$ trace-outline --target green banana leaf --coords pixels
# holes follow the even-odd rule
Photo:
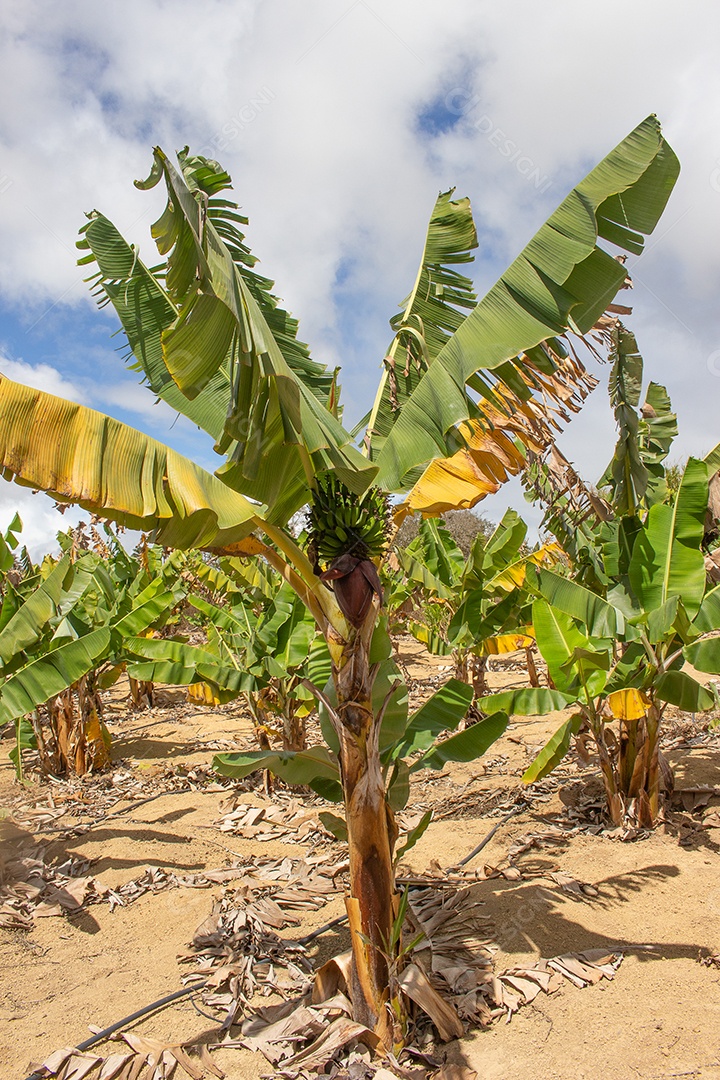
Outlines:
[[[5,669],[12,659],[38,641],[46,632],[48,621],[56,613],[68,579],[72,579],[73,575],[69,556],[65,555],[59,561],[51,573],[35,590],[9,620],[0,633],[0,662]]]
[[[456,679],[450,679],[431,696],[410,718],[400,739],[387,747],[383,756],[384,760],[392,760],[408,757],[417,752],[428,750],[437,737],[445,731],[454,731],[465,716],[473,698],[473,690],[468,684]]]
[[[438,196],[428,227],[422,258],[414,286],[390,323],[395,335],[383,362],[383,372],[372,411],[365,421],[372,437],[373,457],[378,452],[405,404],[417,387],[424,372],[464,320],[467,311],[475,307],[476,299],[471,280],[451,267],[473,261],[472,250],[477,247],[477,237],[469,198],[452,199],[454,188]]]
[[[456,425],[482,412],[482,402],[475,411],[466,387],[478,372],[507,374],[519,354],[572,327],[586,334],[611,301],[625,279],[625,267],[597,245],[598,237],[636,255],[643,249],[643,235],[652,232],[668,200],[679,171],[677,159],[661,135],[657,118],[649,116],[574,188],[507,271],[440,350],[401,411],[376,458],[379,468],[378,483],[389,491],[405,490],[417,469],[438,457],[450,457],[458,448]]]
[[[184,590],[176,588],[171,590],[166,589],[163,578],[158,578],[147,586],[135,599],[135,605],[132,610],[128,612],[112,624],[116,635],[123,637],[138,635],[149,627],[157,624],[168,611],[178,603]]]
[[[453,590],[442,582],[439,578],[432,574],[428,568],[417,559],[412,557],[409,552],[399,550],[397,553],[399,561],[405,573],[410,580],[421,585],[433,596],[443,599],[452,598]]]
[[[406,853],[415,845],[425,832],[432,821],[434,812],[430,810],[425,812],[417,825],[407,833],[405,840],[397,849],[395,856],[395,863],[399,862]]]
[[[504,691],[483,697],[482,704],[484,711],[502,711],[511,716],[515,715],[524,716],[542,716],[550,712],[562,710],[574,701],[574,697],[555,690],[543,688],[520,688],[522,689]]]
[[[656,504],[650,508],[645,526],[637,534],[633,548],[629,571],[630,583],[645,612],[648,613],[662,606],[675,594],[681,597],[688,616],[693,619],[699,610],[705,590],[705,567],[701,548],[708,497],[707,465],[691,457],[687,463],[677,495],[672,505]]]
[[[16,512],[5,534],[0,534],[0,573],[5,574],[12,569],[15,562],[15,557],[14,553],[19,543],[17,536],[22,530],[22,521]]]
[[[683,654],[692,666],[699,671],[714,674],[720,674],[720,638],[708,638],[683,647]]]
[[[408,764],[401,758],[397,758],[392,763],[389,779],[386,790],[386,797],[391,809],[397,813],[403,810],[407,804],[410,794],[410,770]]]
[[[693,712],[702,712],[714,707],[715,701],[713,694],[684,671],[671,670],[664,673],[656,680],[654,685],[656,696],[661,700],[674,705],[684,711]]]
[[[584,717],[580,714],[575,714],[562,724],[536,757],[523,775],[522,782],[527,785],[542,779],[554,770],[568,752],[571,737],[578,733]]]
[[[234,609],[230,606],[221,607],[208,601],[201,597],[190,595],[187,602],[202,614],[209,624],[219,629],[241,634],[247,634],[247,624],[240,619]],[[240,608],[244,607],[241,601]]]
[[[62,692],[85,675],[106,656],[111,644],[111,629],[100,628],[79,639],[61,646],[36,659],[8,678],[0,689],[0,725],[32,712],[39,705]]]
[[[442,769],[448,761],[468,761],[475,760],[484,754],[489,748],[504,732],[508,724],[508,716],[502,712],[497,712],[468,728],[441,741],[436,741],[421,758],[414,762],[410,767],[411,773],[423,768]]]
[[[556,609],[563,612],[582,623],[589,639],[615,639],[623,635],[625,624],[622,613],[596,594],[568,579],[546,569],[538,569],[537,574],[537,587],[542,596]]]
[[[300,752],[284,751],[271,752],[261,751],[242,753],[232,753],[216,755],[213,759],[213,767],[223,775],[240,779],[259,769],[267,769],[288,783],[294,785],[308,785],[317,780],[339,781],[339,771],[336,758],[326,747],[316,746]]]
[[[445,656],[452,655],[453,650],[453,646],[447,642],[441,634],[434,631],[423,623],[413,622],[408,627],[409,631],[414,638],[426,646],[428,652],[434,655]]]
[[[438,579],[447,590],[453,590],[459,583],[465,568],[465,558],[444,523],[432,518],[427,518],[420,521],[418,535],[408,547],[408,554],[419,561],[434,579]],[[442,591],[438,591],[438,595],[442,595]]]
[[[239,694],[257,690],[260,682],[252,673],[225,666],[218,662],[207,662],[203,660],[186,665],[179,661],[159,660],[131,661],[127,662],[127,674],[138,681],[146,681],[171,686],[185,686],[200,683],[206,683],[210,685],[221,703],[226,703],[235,699]]]
[[[639,441],[640,455],[648,470],[649,476],[645,500],[648,505],[665,500],[668,489],[666,480],[664,463],[668,456],[674,439],[678,435],[677,414],[673,412],[670,398],[665,387],[650,381],[646,394],[644,406],[642,410],[643,418],[640,424]]]
[[[23,750],[37,749],[37,740],[32,723],[27,717],[23,716],[15,719],[15,745],[10,751],[8,755],[14,766],[17,779],[23,780],[22,754]]]
[[[678,607],[680,603],[680,598],[677,594],[669,598],[664,604],[648,613],[647,620],[647,638],[652,645],[662,642],[673,629],[678,616]]]
[[[228,463],[219,474],[237,490],[271,507],[271,520],[283,522],[307,500],[307,460],[316,474],[333,470],[358,495],[367,488],[377,470],[355,449],[341,424],[289,366],[240,267],[234,262],[226,241],[232,229],[217,230],[213,217],[200,215],[201,196],[197,198],[162,151],[156,147],[153,170],[148,180],[137,186],[150,188],[164,178],[168,194],[167,208],[152,230],[161,254],[168,256],[167,289],[171,299],[182,307],[177,321],[162,334],[163,357],[168,370],[180,390],[192,399],[201,393],[232,352],[232,396],[225,426],[226,437],[236,440]]]
[[[577,693],[578,681],[570,666],[577,649],[590,649],[590,641],[579,629],[571,617],[548,604],[544,599],[538,599],[533,604],[533,624],[537,645],[545,661],[556,688],[561,692]]]
[[[648,662],[648,656],[642,643],[638,641],[632,641],[627,645],[622,656],[616,663],[612,669],[604,690],[606,696],[621,690],[631,688],[642,690],[648,690],[652,685],[656,672],[655,667]]]
[[[638,436],[640,419],[637,411],[642,387],[643,363],[634,335],[620,324],[612,333],[612,347],[610,357],[613,363],[609,379],[609,394],[618,430],[618,435],[613,458],[599,482],[599,487],[609,486],[612,492],[611,499],[614,510],[619,516],[636,515],[643,501],[649,478],[648,470],[641,457]]]
[[[231,388],[229,363],[223,364],[200,396],[190,400],[178,389],[164,363],[162,352],[162,334],[177,320],[179,312],[155,274],[140,260],[136,249],[127,243],[115,227],[103,214],[93,211],[82,231],[77,246],[83,250],[90,250],[91,254],[79,260],[80,266],[96,261],[99,271],[90,279],[94,284],[94,293],[101,307],[111,302],[119,317],[132,355],[136,358],[136,368],[142,370],[150,390],[173,409],[187,417],[210,435],[217,444],[222,438]]]
[[[483,545],[482,569],[484,577],[489,578],[504,570],[515,561],[527,534],[527,525],[515,510],[508,509],[491,535]]]
[[[717,585],[706,593],[703,598],[701,604],[693,622],[695,629],[702,633],[706,633],[720,629],[720,585]]]

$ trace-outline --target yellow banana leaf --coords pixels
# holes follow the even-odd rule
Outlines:
[[[524,586],[528,565],[554,565],[563,554],[560,545],[553,541],[541,546],[538,550],[508,566],[491,579],[490,587],[504,589],[508,592],[515,588]]]
[[[626,721],[635,721],[645,716],[650,702],[649,698],[642,692],[634,688],[628,688],[611,693],[607,699],[607,704],[612,714],[616,719]]]
[[[539,454],[553,442],[572,412],[577,412],[598,381],[575,358],[567,356],[552,375],[544,374],[525,356],[523,368],[518,368],[517,375],[526,386],[541,396],[523,401],[501,383],[495,389],[495,397],[501,404],[501,408],[487,403],[483,404],[484,421],[469,420],[457,427],[458,441],[465,445],[452,456],[435,460],[429,464],[404,501],[396,508],[395,518],[399,524],[410,511],[438,515],[453,509],[470,509],[488,495],[496,492],[510,477],[518,474],[526,465],[525,447]]]
[[[510,633],[488,638],[483,642],[482,651],[482,655],[502,655],[522,649],[533,647],[536,638],[527,634],[519,633]]]
[[[221,547],[240,541],[262,522],[263,507],[254,505],[185,457],[139,431],[88,408],[14,382],[0,375],[0,470],[5,478],[48,493],[61,502],[74,503],[93,513],[138,530],[155,532],[157,541],[172,547]]]
[[[208,683],[202,682],[198,682],[189,685],[187,692],[188,701],[194,704],[211,707],[221,704],[220,700],[215,694],[213,689]]]

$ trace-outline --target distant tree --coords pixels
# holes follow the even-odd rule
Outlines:
[[[487,539],[491,536],[497,525],[486,516],[479,514],[471,510],[455,510],[447,513],[440,519],[465,557],[468,557],[476,538],[481,535]],[[402,549],[406,548],[418,535],[422,518],[420,514],[415,514],[406,518],[399,530],[395,540],[396,546]]]

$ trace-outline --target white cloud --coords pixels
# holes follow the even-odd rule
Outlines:
[[[77,525],[80,520],[89,521],[88,513],[73,507],[67,507],[64,513],[58,512],[53,501],[43,493],[34,493],[28,488],[3,481],[0,484],[0,530],[5,531],[17,512],[20,516],[24,527],[19,537],[20,545],[26,545],[34,561],[39,559],[47,552],[57,552],[59,548],[55,535]]]
[[[63,397],[81,404],[86,403],[88,398],[71,382],[67,379],[54,367],[45,363],[41,363],[34,365],[21,360],[12,360],[0,354],[0,372],[13,382],[18,382],[53,395]]]

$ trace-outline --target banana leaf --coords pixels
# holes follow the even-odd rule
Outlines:
[[[694,627],[701,633],[705,633],[720,629],[720,586],[719,584],[705,594],[693,623]]]
[[[395,856],[395,863],[399,862],[402,858],[418,841],[426,831],[433,819],[433,812],[430,810],[425,812],[417,825],[407,833],[404,841],[397,849]]]
[[[30,720],[25,715],[15,719],[15,744],[8,755],[14,766],[17,779],[23,780],[22,754],[23,750],[37,749],[37,740],[34,728]]]
[[[301,752],[283,751],[271,752],[261,751],[221,754],[213,757],[213,767],[223,775],[240,779],[260,769],[267,769],[291,785],[308,785],[317,780],[339,781],[339,771],[336,758],[326,747],[317,746]]]
[[[0,633],[0,662],[5,668],[10,661],[39,640],[45,634],[49,619],[56,613],[68,579],[72,579],[73,573],[70,563],[70,558],[67,554],[61,558],[49,576],[28,597],[22,605],[8,621]]]
[[[712,693],[686,673],[681,671],[672,670],[666,672],[659,676],[654,685],[656,696],[661,700],[674,705],[684,711],[693,712],[701,712],[713,708],[715,704],[715,699]]]
[[[683,654],[692,666],[699,671],[714,674],[720,674],[720,638],[715,637],[702,640],[686,646],[683,650]]]
[[[578,620],[585,628],[588,638],[615,639],[623,635],[625,625],[622,613],[602,598],[570,580],[544,568],[539,568],[536,575],[538,591],[556,609]]]
[[[424,372],[464,320],[467,311],[475,307],[476,299],[471,279],[452,268],[473,261],[472,251],[477,247],[477,237],[469,198],[453,199],[454,188],[438,196],[428,227],[424,248],[416,280],[409,295],[402,303],[401,310],[391,321],[394,337],[383,361],[383,372],[373,407],[367,422],[374,457],[378,453],[404,405],[416,389]]]
[[[698,613],[704,595],[706,578],[703,554],[701,549],[708,498],[708,483],[707,466],[702,461],[690,458],[687,463],[678,492],[672,505],[656,504],[650,508],[646,524],[636,537],[630,562],[629,575],[632,588],[646,613],[661,607],[674,595],[680,596],[690,620]]]
[[[520,688],[522,689],[504,691],[483,697],[482,704],[484,711],[502,711],[511,716],[515,715],[528,716],[543,716],[550,712],[562,710],[572,703],[574,699],[572,695],[565,694],[557,690],[542,688]]]
[[[109,628],[100,628],[79,639],[65,644],[33,661],[7,679],[0,689],[0,725],[30,713],[41,704],[65,690],[85,675],[106,656],[111,644],[111,632]]]
[[[508,724],[508,715],[502,712],[497,712],[468,728],[441,741],[437,741],[416,761],[410,767],[411,773],[424,768],[442,769],[448,761],[471,761],[481,757],[504,732]]]
[[[568,752],[571,736],[577,734],[583,721],[583,715],[575,714],[562,724],[532,762],[523,775],[522,782],[527,785],[542,779],[554,770]]]
[[[135,368],[141,370],[152,393],[211,435],[216,444],[221,440],[231,391],[229,363],[223,364],[200,396],[190,401],[176,386],[164,362],[162,352],[162,333],[178,319],[178,309],[163,287],[158,274],[149,270],[139,258],[137,250],[125,241],[114,225],[103,215],[94,210],[88,223],[81,231],[81,238],[77,245],[82,250],[90,250],[91,254],[79,260],[80,265],[96,262],[99,272],[90,279],[94,285],[94,294],[102,307],[111,302],[120,319],[132,355],[136,358]]]
[[[0,573],[5,574],[12,569],[15,562],[15,557],[14,553],[19,543],[16,535],[22,531],[22,522],[17,512],[13,518],[4,535],[0,533]]]
[[[198,397],[231,353],[232,394],[224,434],[235,442],[228,462],[219,473],[233,488],[271,507],[271,520],[283,522],[307,500],[308,460],[316,474],[332,470],[358,495],[367,488],[377,470],[352,446],[351,438],[331,412],[289,366],[248,283],[226,244],[230,230],[218,231],[212,217],[200,215],[200,202],[161,150],[156,147],[153,170],[141,187],[150,188],[164,178],[168,194],[167,208],[152,229],[162,255],[168,255],[166,287],[172,300],[182,307],[177,320],[162,335],[163,359],[178,388],[190,398]]]
[[[483,549],[483,562],[482,567],[484,576],[489,579],[506,570],[509,564],[515,560],[527,534],[527,525],[515,510],[508,509],[494,531],[484,544]]]
[[[559,691],[573,693],[577,690],[577,680],[569,666],[575,654],[576,649],[589,649],[590,643],[588,637],[581,632],[573,620],[565,613],[554,608],[543,599],[534,601],[532,609],[534,628],[538,647],[547,665],[553,681]]]
[[[0,377],[0,469],[4,477],[47,492],[62,502],[71,502],[125,526],[154,534],[160,544],[183,548],[221,548],[247,536],[261,521],[262,507],[255,506],[185,457],[142,433],[93,410]]]
[[[643,360],[638,350],[634,335],[620,324],[613,332],[610,358],[613,364],[609,379],[609,394],[618,430],[618,435],[613,458],[599,482],[599,487],[610,486],[612,493],[611,500],[616,513],[621,516],[638,514],[647,488],[649,476],[648,470],[641,457],[639,445],[639,417],[637,412],[642,386]]]
[[[414,753],[427,750],[442,732],[455,730],[466,714],[473,698],[473,690],[468,684],[456,679],[450,679],[427,700],[410,718],[400,739],[387,747],[383,756],[384,760],[392,760],[407,757]]]
[[[477,418],[482,429],[485,402],[497,409],[498,388],[507,389],[513,403],[522,404],[520,355],[572,327],[585,334],[602,314],[625,279],[624,266],[597,245],[599,237],[636,255],[642,251],[644,234],[652,232],[668,200],[679,171],[677,159],[661,135],[657,118],[649,116],[576,186],[487,295],[469,315],[429,365],[375,457],[379,466],[378,483],[390,491],[408,490],[418,469],[438,458],[451,458],[458,450],[458,424]],[[466,389],[470,384],[481,397],[476,407]],[[513,433],[528,438],[532,424]]]
[[[147,586],[135,599],[133,609],[112,623],[116,635],[122,637],[138,635],[151,626],[157,624],[170,609],[176,605],[182,596],[183,590],[177,588],[170,590],[166,589],[163,578],[158,578]]]

